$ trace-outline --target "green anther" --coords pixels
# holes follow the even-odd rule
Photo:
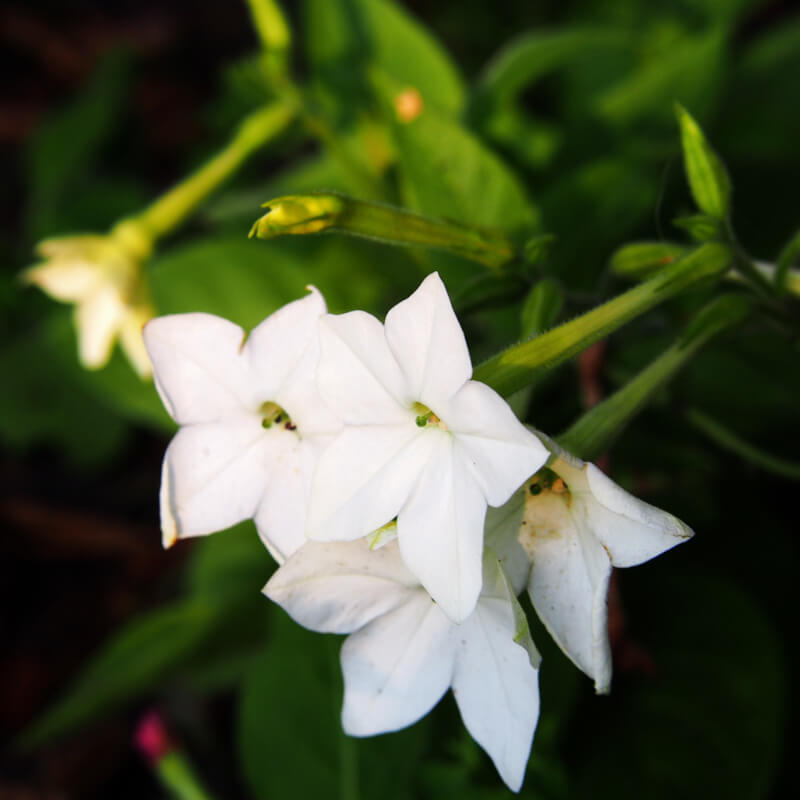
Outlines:
[[[425,427],[428,423],[433,415],[433,411],[428,411],[427,413],[420,415],[416,417],[416,425],[420,427]]]
[[[266,429],[271,428],[273,424],[279,424],[285,422],[287,429],[294,430],[294,427],[288,414],[278,405],[270,400],[261,405],[262,423],[262,427]]]

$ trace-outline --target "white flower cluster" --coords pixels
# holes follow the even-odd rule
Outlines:
[[[606,692],[610,685],[611,664],[607,630],[606,594],[611,567],[639,564],[692,535],[676,518],[631,497],[593,466],[575,460],[545,437],[527,430],[495,391],[474,380],[466,341],[438,274],[428,275],[414,294],[388,312],[384,325],[364,311],[330,316],[317,290],[274,313],[249,334],[225,319],[198,313],[156,318],[145,327],[145,340],[161,397],[180,429],[168,448],[163,465],[161,512],[164,542],[220,530],[250,517],[279,566],[264,591],[301,624],[313,630],[349,634],[340,653],[345,685],[342,724],[348,735],[365,736],[401,729],[424,716],[451,687],[466,728],[491,757],[505,783],[516,792],[521,786],[538,716],[538,656],[516,597],[526,586],[538,615],[566,654]]]

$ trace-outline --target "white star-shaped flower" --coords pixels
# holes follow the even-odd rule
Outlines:
[[[75,304],[74,320],[78,338],[80,362],[88,369],[99,369],[107,363],[117,338],[139,376],[150,377],[151,367],[142,339],[142,326],[153,316],[138,260],[118,241],[110,236],[86,235],[46,240],[37,245],[37,252],[47,260],[27,270],[23,279],[37,286],[58,301]]]
[[[694,533],[677,518],[634,497],[617,485],[593,464],[583,462],[560,449],[554,442],[548,440],[556,458],[524,487],[524,515],[518,538],[532,563],[527,589],[538,616],[564,652],[581,670],[594,679],[597,693],[607,693],[610,689],[612,666],[608,629],[607,593],[612,567],[630,567],[647,561],[691,537]]]
[[[398,545],[407,566],[451,619],[459,622],[471,614],[480,592],[484,518],[487,505],[501,506],[521,483],[547,460],[547,450],[517,419],[503,399],[488,386],[470,379],[472,368],[466,342],[440,277],[435,273],[428,276],[414,294],[388,312],[385,325],[363,311],[321,318],[320,328],[321,354],[317,380],[324,398],[347,424],[321,457],[315,474],[307,528],[309,538],[322,541],[351,540],[363,537],[397,517]]]
[[[263,591],[304,627],[323,632],[351,634],[340,650],[345,689],[342,722],[346,734],[363,737],[397,730],[412,724],[431,710],[450,686],[467,730],[490,757],[504,781],[515,792],[521,787],[539,712],[538,673],[539,657],[528,632],[527,621],[497,560],[488,551],[483,563],[483,587],[474,611],[461,625],[451,621],[406,568],[395,540],[374,551],[365,541],[305,544],[274,574]]]
[[[318,318],[326,311],[322,295],[311,287],[311,294],[276,311],[247,336],[237,324],[203,312],[157,317],[145,326],[144,339],[153,364],[156,386],[169,413],[181,427],[167,449],[163,466],[160,502],[164,544],[169,547],[177,538],[211,533],[253,517],[263,540],[280,563],[305,541],[304,530],[311,476],[319,449],[339,423],[320,400],[314,379],[318,348]]]

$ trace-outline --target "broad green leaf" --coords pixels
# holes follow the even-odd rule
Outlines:
[[[306,34],[310,57],[320,74],[333,67],[343,72],[357,70],[359,65],[376,65],[404,87],[412,87],[419,91],[425,103],[449,114],[456,114],[463,106],[464,90],[458,71],[446,52],[429,32],[394,0],[307,0],[305,17],[308,27]]]
[[[631,634],[650,656],[657,674],[635,678],[618,674],[614,689],[607,703],[595,701],[587,718],[575,721],[578,740],[572,742],[571,774],[575,777],[574,796],[621,800],[646,797],[655,800],[679,797],[691,800],[712,797],[767,798],[782,738],[781,724],[785,706],[785,680],[779,639],[753,600],[738,587],[722,579],[683,574],[665,577],[648,566],[623,577],[623,598],[628,597],[628,585],[646,584],[637,594],[637,602],[629,604]]]
[[[501,107],[513,101],[521,91],[549,73],[580,59],[591,59],[609,50],[630,50],[633,45],[632,35],[620,30],[597,28],[568,28],[560,30],[535,31],[523,34],[504,45],[488,64],[479,79],[475,91],[474,110],[477,115],[491,107]]]
[[[194,545],[188,570],[188,587],[192,595],[218,597],[222,595],[235,594],[246,596],[257,595],[266,583],[275,568],[275,563],[260,539],[251,521],[246,521],[228,529],[200,539]]]
[[[497,228],[511,234],[533,233],[539,224],[539,213],[530,201],[522,184],[511,170],[475,136],[457,123],[427,106],[415,118],[405,121],[395,119],[394,134],[399,157],[398,169],[401,175],[401,185],[406,205],[423,214],[473,225]],[[384,76],[375,75],[376,83],[383,98],[390,103],[399,88]]]
[[[238,747],[245,776],[255,797],[329,798],[382,797],[388,800],[413,800],[420,795],[414,789],[417,777],[416,771],[408,769],[409,763],[417,763],[430,746],[430,731],[428,722],[418,723],[405,731],[364,739],[347,737],[341,730],[342,679],[337,655],[342,638],[303,630],[278,609],[274,608],[271,641],[248,671],[239,696],[238,717]]]
[[[601,94],[595,100],[595,111],[604,119],[616,125],[626,125],[638,122],[645,123],[652,127],[653,122],[666,122],[671,104],[678,101],[697,109],[709,109],[718,89],[719,82],[722,75],[726,41],[722,31],[713,31],[700,37],[683,37],[671,43],[645,50],[643,63],[630,76]]]
[[[85,383],[85,372],[77,363],[77,346],[69,311],[65,308],[56,308],[50,317],[30,325],[24,336],[4,343],[0,350],[0,370],[8,378],[0,395],[0,436],[6,447],[24,450],[36,445],[53,446],[65,453],[72,462],[86,466],[97,465],[108,459],[127,441],[128,427]]]
[[[726,220],[730,211],[731,183],[724,166],[712,149],[700,127],[690,114],[681,105],[676,105],[676,113],[680,128],[685,170],[692,194],[700,210],[706,214],[719,220]]]
[[[28,749],[62,734],[81,724],[108,713],[141,694],[150,690],[189,659],[221,622],[221,609],[201,597],[179,602],[142,615],[117,632],[91,659],[60,700],[29,726],[20,737],[19,746]]]

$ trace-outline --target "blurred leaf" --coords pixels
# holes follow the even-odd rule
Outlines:
[[[503,46],[487,65],[476,86],[473,112],[478,119],[483,116],[492,108],[502,107],[513,101],[522,90],[548,73],[580,59],[593,59],[609,50],[630,49],[634,39],[626,32],[612,29],[592,28],[583,29],[574,27],[560,30],[538,31],[523,34]]]
[[[128,89],[131,61],[126,54],[118,50],[111,53],[102,60],[89,81],[71,103],[55,113],[36,129],[29,142],[27,156],[29,188],[28,221],[29,234],[33,240],[60,232],[55,224],[60,206],[69,206],[72,182],[90,169],[93,160],[119,123],[125,98]]]
[[[684,216],[678,217],[672,220],[673,225],[686,231],[695,242],[702,242],[716,240],[724,238],[725,231],[719,219],[706,214],[696,214],[694,215]]]
[[[6,446],[23,449],[36,445],[48,445],[64,451],[72,462],[85,465],[99,464],[108,459],[127,441],[128,428],[84,383],[85,372],[78,364],[74,330],[67,309],[53,309],[52,316],[39,325],[31,325],[28,334],[0,347],[0,369],[7,378],[4,389],[0,394],[0,436]]]
[[[713,151],[702,130],[692,116],[681,105],[676,105],[676,113],[680,127],[685,169],[690,189],[699,209],[706,214],[718,220],[726,219],[730,211],[731,183],[724,165]]]
[[[643,64],[628,77],[596,98],[595,107],[601,117],[616,125],[627,125],[638,122],[646,122],[651,126],[656,122],[664,123],[668,120],[670,107],[676,101],[704,111],[709,110],[723,72],[723,59],[725,52],[725,36],[718,30],[699,37],[686,37],[672,43],[645,51]]]
[[[396,121],[394,128],[405,204],[420,213],[473,225],[498,228],[512,234],[532,234],[539,224],[539,216],[518,179],[494,153],[463,127],[433,110],[426,107],[418,116],[407,122]],[[397,86],[383,76],[375,76],[382,97],[390,103],[398,90]]]
[[[27,750],[64,733],[100,715],[109,713],[138,695],[152,689],[172,671],[188,660],[208,636],[212,635],[221,619],[221,609],[202,598],[193,598],[141,615],[120,630],[96,653],[59,701],[24,730],[19,740],[19,746]]]
[[[683,256],[687,251],[687,247],[667,242],[637,242],[623,246],[613,253],[610,259],[610,267],[613,272],[619,275],[635,279],[645,278]]]
[[[259,537],[252,522],[248,520],[216,534],[201,538],[194,545],[188,572],[189,591],[194,595],[219,597],[224,594],[234,594],[249,596],[259,594],[275,568],[275,564]]]
[[[571,771],[575,779],[575,796],[603,798],[698,798],[719,797],[758,798],[767,796],[780,744],[784,699],[784,675],[779,642],[765,618],[747,595],[722,579],[685,575],[665,577],[650,570],[649,576],[639,575],[638,580],[646,583],[646,604],[640,596],[632,624],[658,669],[657,676],[637,681],[620,677],[608,702],[594,702],[591,716],[579,724],[581,741],[574,743]]]
[[[463,104],[464,88],[457,70],[447,53],[426,29],[393,0],[306,0],[307,42],[310,58],[320,76],[333,69],[333,78],[350,73],[347,83],[351,83],[359,65],[375,64],[405,88],[414,87],[420,92],[425,103],[449,114],[456,114]]]

